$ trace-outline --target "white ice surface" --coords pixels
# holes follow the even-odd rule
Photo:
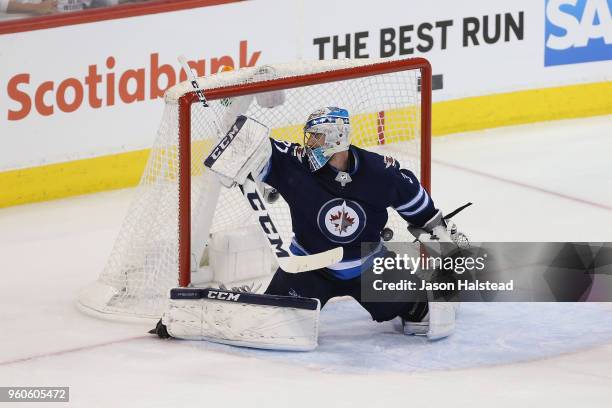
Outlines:
[[[464,305],[465,317],[454,338],[432,344],[393,333],[392,323],[381,325],[372,324],[358,307],[346,301],[331,304],[325,309],[319,349],[314,353],[291,354],[240,350],[194,342],[164,341],[144,335],[146,327],[95,320],[78,312],[73,305],[77,291],[96,278],[105,263],[134,191],[124,190],[0,210],[0,314],[0,385],[70,385],[72,403],[53,406],[98,407],[185,407],[219,405],[232,406],[338,407],[371,406],[505,406],[608,407],[612,402],[612,308],[608,305]],[[456,222],[477,241],[612,241],[612,116],[489,130],[434,140],[433,195],[438,207],[448,211],[470,200],[475,205],[458,216]],[[356,320],[353,327],[345,316]]]
[[[374,373],[387,372],[408,373],[499,365],[554,356],[590,346],[612,342],[612,308],[605,305],[589,303],[465,303],[461,305],[460,316],[461,322],[452,337],[432,342],[421,336],[407,336],[399,339],[397,333],[401,329],[399,319],[379,324],[373,323],[368,313],[352,300],[334,302],[327,306],[322,316],[319,347],[311,353],[271,352],[262,350],[238,349],[227,346],[204,343],[193,344],[204,349],[219,350],[314,368],[331,373]],[[588,333],[588,336],[577,336],[576,333]]]

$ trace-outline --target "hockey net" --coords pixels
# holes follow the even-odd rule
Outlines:
[[[77,304],[82,310],[104,317],[131,319],[159,319],[170,287],[190,285],[192,275],[206,265],[202,220],[206,211],[211,211],[211,174],[202,164],[215,142],[237,113],[245,114],[269,126],[273,137],[284,141],[303,143],[303,124],[311,111],[326,106],[338,106],[347,109],[351,116],[351,143],[393,157],[417,175],[426,188],[430,190],[430,150],[431,70],[427,60],[417,58],[397,61],[371,60],[343,60],[306,62],[246,68],[199,78],[198,83],[205,93],[210,107],[201,107],[189,81],[181,83],[166,91],[163,117],[134,201],[129,210],[106,266],[97,281],[81,292]],[[209,233],[251,227],[255,222],[252,212],[237,188],[228,189],[222,188]],[[282,199],[268,205],[285,243],[291,240],[291,221],[287,205]],[[394,231],[393,240],[410,240],[405,223],[390,209],[388,227]],[[259,96],[281,91],[285,102],[272,108],[262,106]],[[231,111],[239,97],[245,106],[240,112]]]

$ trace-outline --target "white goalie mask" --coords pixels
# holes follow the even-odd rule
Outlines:
[[[304,127],[304,144],[306,155],[309,161],[311,171],[316,171],[324,166],[330,159],[333,154],[339,152],[348,150],[350,133],[349,112],[345,109],[334,107],[326,107],[317,110],[310,114]]]

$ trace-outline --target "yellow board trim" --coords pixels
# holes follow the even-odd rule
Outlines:
[[[122,188],[136,185],[139,181],[151,149],[130,152],[80,160],[9,171],[0,173],[0,208],[16,205],[62,198],[77,195]]]
[[[506,126],[544,121],[612,114],[612,81],[489,95],[439,102],[433,105],[433,114],[432,132],[434,136]],[[139,181],[151,149],[145,149],[124,153],[10,171],[0,172],[0,208],[5,207],[133,186],[137,185]],[[291,135],[290,139],[298,139],[299,127],[283,130]],[[390,124],[394,123],[392,114],[388,118]],[[272,136],[280,136],[277,129]]]
[[[437,136],[462,132],[545,121],[576,118],[612,114],[612,81],[605,82],[532,90],[467,98],[435,103],[432,108],[432,135]]]

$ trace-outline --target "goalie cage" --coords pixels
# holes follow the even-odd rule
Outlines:
[[[271,137],[287,141],[302,143],[302,127],[309,113],[322,106],[338,106],[348,109],[351,116],[351,143],[394,158],[417,175],[426,189],[430,191],[431,93],[431,67],[427,60],[419,58],[401,60],[362,60],[301,61],[296,63],[243,68],[199,78],[198,82],[209,102],[209,108],[202,108],[188,80],[174,86],[165,93],[165,108],[159,129],[133,202],[127,214],[105,268],[95,282],[81,291],[76,304],[82,311],[102,317],[124,320],[160,319],[169,289],[177,286],[186,287],[194,282],[209,283],[214,281],[214,273],[207,265],[206,236],[202,236],[202,218],[211,205],[207,201],[212,195],[211,173],[201,164],[219,135],[217,122],[228,110],[233,98],[282,90],[284,94],[284,103],[271,109],[260,105],[254,97],[244,113],[271,127]],[[222,189],[209,233],[254,227],[255,218],[237,188]],[[282,198],[268,206],[286,244],[291,240],[291,222],[288,207]],[[394,231],[394,240],[406,241],[411,239],[401,218],[391,210],[387,226]],[[261,271],[261,275],[268,275],[273,271]]]

